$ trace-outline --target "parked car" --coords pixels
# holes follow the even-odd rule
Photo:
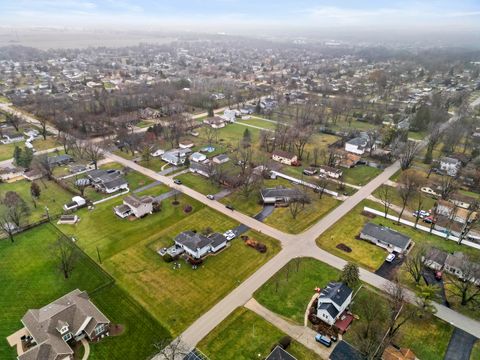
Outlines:
[[[412,215],[415,217],[419,217],[423,219],[430,216],[430,212],[423,210],[418,211],[420,212],[414,211]]]
[[[396,257],[397,256],[393,253],[391,253],[386,257],[385,261],[389,263],[392,263],[393,261]]]
[[[434,218],[432,217],[434,216],[429,216],[427,217],[426,217],[422,220],[426,223],[430,223],[428,224],[434,223],[436,222]]]
[[[441,271],[436,271],[435,274],[435,279],[438,280],[442,280],[442,275],[443,275]]]
[[[222,235],[229,241],[235,238],[236,236],[236,235],[233,230],[228,230]]]
[[[174,179],[174,183],[178,185],[181,185],[182,183],[182,181],[178,179]]]
[[[230,210],[234,211],[234,207],[232,205],[228,204],[224,206],[226,207],[226,208]]]
[[[206,195],[207,198],[211,200],[214,200],[215,199],[214,195],[210,194]]]
[[[320,343],[327,347],[330,347],[332,343],[331,339],[328,337],[319,333],[315,336],[315,340]]]

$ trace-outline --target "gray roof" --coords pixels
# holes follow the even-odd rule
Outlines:
[[[452,254],[448,254],[445,260],[445,265],[455,268],[459,268],[463,267],[464,263],[468,261],[468,258],[464,253],[460,252],[455,252]]]
[[[348,297],[352,294],[352,290],[348,286],[343,283],[339,282],[330,282],[326,287],[321,290],[319,297],[319,304],[322,299],[329,299],[333,302],[339,306],[342,306]]]
[[[229,160],[229,157],[225,154],[220,154],[216,156],[213,158],[219,161],[224,161]]]
[[[270,197],[281,198],[291,198],[289,199],[297,198],[301,198],[303,197],[303,193],[299,190],[294,188],[276,187],[274,188],[266,188],[261,190],[261,196],[264,198]]]
[[[227,240],[222,234],[218,233],[212,233],[208,238],[212,240],[211,245],[214,247],[216,247],[227,241]]]
[[[359,350],[358,350],[348,343],[343,340],[339,342],[330,355],[330,359],[333,360],[362,360],[366,359],[360,352]]]
[[[28,359],[43,360],[56,359],[57,354],[69,354],[73,353],[71,349],[62,338],[58,329],[67,324],[72,335],[83,329],[90,337],[94,332],[95,327],[99,324],[108,324],[109,321],[90,300],[87,293],[76,289],[51,303],[39,309],[29,309],[22,319],[22,322],[34,338],[38,345],[18,358],[24,360]]]
[[[205,172],[205,173],[209,174],[211,170],[209,165],[207,164],[200,163],[196,162],[191,162],[190,165],[190,169],[197,171]]]
[[[146,196],[140,197],[140,198],[134,195],[127,195],[123,200],[124,202],[132,207],[137,208],[141,206],[142,204],[151,203],[153,202],[153,198],[150,196]]]
[[[115,179],[104,182],[103,184],[105,188],[114,188],[123,185],[128,184],[128,182],[122,177],[120,176],[116,178]]]
[[[265,360],[297,360],[297,359],[286,351],[281,347],[278,344],[273,350],[267,357]]]
[[[429,260],[437,263],[441,265],[442,266],[444,265],[448,255],[449,254],[445,252],[436,248],[430,248],[428,252],[427,252],[425,256],[425,260]]]
[[[440,160],[441,162],[449,164],[456,165],[460,164],[460,160],[456,159],[457,158],[446,157],[442,157]]]
[[[329,303],[321,303],[318,307],[319,310],[325,310],[335,319],[339,312],[338,310],[333,304]]]
[[[403,234],[393,230],[387,227],[382,226],[369,222],[364,227],[361,232],[361,233],[372,237],[383,242],[403,249],[407,248],[410,242],[410,238]]]
[[[52,165],[73,161],[73,159],[70,155],[64,154],[62,154],[60,155],[48,157],[48,163]]]
[[[361,147],[365,147],[367,145],[368,141],[368,140],[362,137],[356,137],[346,142],[349,144]]]
[[[195,251],[211,244],[212,240],[200,234],[196,233],[192,231],[186,231],[177,235],[174,240],[177,243],[193,251]]]

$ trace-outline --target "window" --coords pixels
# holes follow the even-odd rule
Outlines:
[[[68,341],[72,338],[72,334],[70,333],[68,333],[62,336],[62,337],[64,341]]]
[[[105,325],[103,324],[98,325],[95,329],[95,335],[98,335],[102,333],[102,331],[103,333],[105,329]]]

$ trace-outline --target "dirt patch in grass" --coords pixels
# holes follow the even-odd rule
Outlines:
[[[125,325],[121,324],[115,324],[111,326],[110,329],[109,334],[110,332],[110,336],[118,336],[123,334],[125,330]]]
[[[362,211],[361,214],[362,215],[368,218],[372,218],[372,219],[376,217],[376,215],[372,213],[366,211]]]
[[[346,245],[342,243],[339,244],[335,247],[343,251],[348,253],[352,252],[352,249]]]

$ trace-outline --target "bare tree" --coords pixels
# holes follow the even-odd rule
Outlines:
[[[416,205],[416,213],[414,227],[416,230],[420,217],[420,212],[422,209],[424,201],[424,197],[422,192],[417,190],[415,193]]]
[[[419,284],[422,278],[422,274],[424,267],[424,263],[423,263],[426,252],[426,248],[419,245],[408,254],[405,258],[404,264],[405,270],[409,273],[416,284]]]
[[[477,212],[480,208],[480,203],[479,199],[474,199],[470,204],[468,210],[465,223],[464,224],[462,228],[462,230],[458,239],[458,243],[461,244],[472,228],[478,221],[478,216]]]
[[[424,163],[429,164],[432,162],[432,157],[433,151],[440,140],[442,134],[440,125],[436,123],[432,123],[429,127],[429,133],[426,152],[424,160]]]
[[[169,339],[164,339],[160,341],[153,344],[154,347],[157,352],[155,355],[150,358],[151,359],[155,358],[159,356],[163,359],[170,360],[177,360],[180,358],[184,358],[189,352],[189,350],[182,341],[181,337],[177,337],[177,338],[173,340]]]
[[[402,170],[406,170],[409,169],[415,157],[419,151],[420,149],[420,143],[415,141],[407,140],[407,141],[402,150],[399,159],[401,167]]]
[[[400,224],[400,220],[407,205],[409,201],[413,196],[417,192],[424,182],[424,178],[420,173],[416,171],[411,169],[407,169],[401,175],[398,187],[398,192],[400,197],[402,201],[402,208],[399,214],[397,222]]]
[[[443,175],[441,179],[440,188],[441,186],[440,194],[442,199],[447,201],[451,194],[455,191],[458,186],[455,179],[452,177],[447,175]]]
[[[78,256],[78,252],[74,245],[69,242],[70,240],[62,235],[57,238],[56,242],[52,245],[52,253],[58,261],[58,266],[65,279],[68,279],[71,275],[74,269]]]
[[[21,226],[25,219],[30,213],[29,209],[25,201],[21,198],[19,194],[13,191],[7,191],[4,196],[0,200],[0,204],[5,208],[4,213],[5,222],[9,222],[13,224],[18,228]]]
[[[15,114],[9,113],[10,112],[5,112],[5,118],[7,123],[14,127],[17,132],[19,131],[19,127],[22,121],[20,117]]]
[[[48,155],[46,154],[42,154],[34,158],[33,163],[33,167],[43,174],[43,175],[47,177],[48,180],[51,180],[53,176],[53,167],[49,160]]]
[[[326,177],[320,176],[316,182],[317,187],[316,189],[319,195],[320,200],[325,192],[326,188],[328,185],[328,180]]]
[[[392,204],[392,188],[386,184],[382,184],[380,190],[380,201],[381,199],[383,206],[384,204],[384,217],[387,218],[389,210]]]
[[[462,307],[470,303],[474,303],[478,306],[480,299],[480,286],[475,285],[475,281],[478,281],[478,276],[479,266],[469,255],[464,255],[466,259],[459,264],[460,276],[451,276],[449,282],[452,286],[451,293],[455,296],[460,298]]]

